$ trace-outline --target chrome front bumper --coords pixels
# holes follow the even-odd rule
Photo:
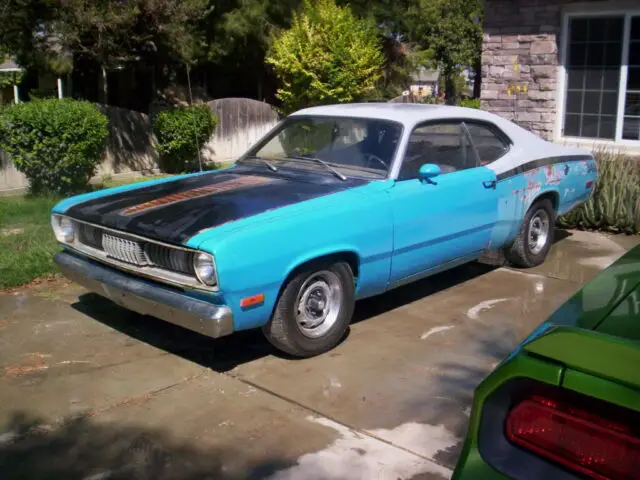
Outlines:
[[[214,304],[189,297],[172,288],[145,281],[90,260],[65,252],[61,252],[56,255],[55,260],[63,274],[71,280],[123,307],[141,314],[155,317],[190,330],[215,338],[233,333],[233,314],[228,306]]]

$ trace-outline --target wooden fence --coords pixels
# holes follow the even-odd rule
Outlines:
[[[0,194],[7,194],[18,193],[24,190],[28,186],[27,181],[23,174],[18,171],[11,160],[8,154],[0,148]]]
[[[226,98],[208,102],[218,119],[215,132],[203,148],[203,159],[208,162],[221,163],[231,161],[242,154],[263,135],[277,124],[278,115],[274,107],[266,103],[246,98]],[[107,147],[102,161],[96,173],[96,178],[106,175],[126,175],[157,170],[158,166],[158,155],[150,117],[142,113],[112,106],[98,105],[99,109],[108,117],[110,130]],[[15,167],[6,153],[0,150],[0,194],[21,193],[28,185],[27,180]]]
[[[203,149],[203,156],[206,160],[218,163],[230,161],[242,155],[249,147],[277,124],[278,120],[278,115],[274,107],[267,103],[245,98],[225,98],[208,102],[217,118],[218,122],[214,133]]]

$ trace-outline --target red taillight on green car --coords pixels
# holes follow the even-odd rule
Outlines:
[[[534,395],[521,401],[509,413],[506,420],[506,436],[512,443],[558,463],[569,469],[599,480],[640,480],[640,438],[638,434],[637,426],[605,418],[606,412],[588,410],[575,407],[568,402],[545,396]]]

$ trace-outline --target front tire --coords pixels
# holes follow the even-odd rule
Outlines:
[[[353,274],[348,262],[313,262],[296,273],[285,286],[279,298],[270,321],[262,330],[271,344],[280,350],[297,357],[312,357],[331,350],[342,340],[348,328],[353,313],[355,301],[355,287]]]
[[[512,264],[521,268],[530,268],[539,265],[543,263],[548,253],[553,242],[554,234],[555,216],[555,211],[550,200],[546,199],[542,199],[535,202],[530,208],[512,245],[505,250],[505,257]]]

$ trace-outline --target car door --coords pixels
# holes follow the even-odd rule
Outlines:
[[[479,255],[487,248],[498,216],[498,197],[496,191],[496,176],[493,171],[479,164],[477,153],[472,145],[466,128],[462,121],[439,121],[417,126],[411,133],[397,180],[390,191],[394,220],[394,244],[390,280],[391,286],[431,273]],[[419,178],[419,167],[428,163],[440,166],[441,174],[428,181]]]

